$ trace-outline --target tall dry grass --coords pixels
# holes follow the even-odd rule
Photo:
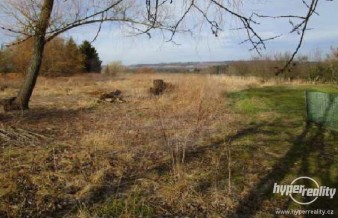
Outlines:
[[[123,209],[121,214],[133,216],[135,211],[127,207],[133,200],[135,208],[139,208],[139,204],[134,201],[136,197],[142,206],[144,201],[155,205],[156,210],[161,210],[159,201],[171,208],[182,208],[189,204],[193,205],[189,210],[194,211],[198,205],[209,208],[228,202],[227,206],[231,205],[231,198],[226,197],[230,186],[217,185],[217,176],[222,173],[221,161],[226,155],[230,156],[229,149],[216,155],[205,153],[210,161],[207,165],[200,162],[199,151],[204,147],[212,147],[214,143],[223,139],[225,135],[235,131],[241,118],[230,110],[226,93],[252,87],[273,84],[274,82],[265,83],[253,77],[247,78],[219,75],[173,74],[134,74],[116,78],[107,77],[100,75],[87,75],[59,78],[40,78],[32,98],[31,110],[19,116],[12,114],[1,114],[5,118],[4,125],[18,127],[45,135],[51,139],[33,147],[3,147],[0,154],[1,158],[0,197],[5,203],[10,198],[23,199],[18,197],[27,191],[19,188],[23,185],[16,183],[23,177],[27,187],[40,187],[27,196],[33,204],[6,203],[0,204],[0,211],[6,210],[10,216],[47,215],[59,211],[66,211],[80,201],[85,209],[96,199],[113,197]],[[207,176],[215,177],[215,189],[205,194],[196,192],[196,184],[204,177],[199,169],[213,167],[213,174]],[[100,94],[112,91],[116,89],[121,90],[126,103],[103,103],[97,101]],[[152,96],[149,92],[153,79],[162,79],[173,86],[161,96]],[[94,216],[100,212],[82,209],[78,215]],[[12,95],[18,88],[13,88],[0,93],[1,98]],[[45,197],[50,200],[44,202]]]

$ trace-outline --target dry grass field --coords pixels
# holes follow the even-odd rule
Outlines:
[[[187,216],[192,217],[232,217],[241,213],[259,217],[270,217],[275,208],[289,205],[288,199],[273,198],[262,190],[274,177],[279,181],[293,179],[284,171],[284,166],[291,170],[294,165],[297,173],[297,159],[287,155],[291,148],[304,150],[303,143],[296,141],[304,128],[302,115],[286,118],[284,111],[265,109],[266,104],[259,96],[245,99],[245,90],[263,90],[270,87],[304,87],[308,84],[278,84],[274,81],[263,82],[255,78],[245,78],[215,75],[177,74],[128,74],[116,77],[89,74],[70,77],[50,78],[40,78],[32,98],[29,111],[0,113],[0,217],[159,217]],[[7,86],[0,94],[0,98],[14,96],[17,90],[20,78],[8,76],[1,78],[0,83]],[[173,86],[158,97],[148,93],[154,79],[162,79]],[[117,90],[121,90],[124,102],[106,102],[98,100],[101,94]],[[332,148],[336,141],[334,134],[326,133],[329,148],[333,151],[325,159],[337,159],[337,148]],[[334,185],[337,181],[337,162],[330,163],[328,179]],[[323,175],[318,169],[314,167],[313,176]],[[282,171],[274,171],[277,163],[281,163]],[[309,154],[316,154],[313,158],[325,158],[318,154],[309,150]]]

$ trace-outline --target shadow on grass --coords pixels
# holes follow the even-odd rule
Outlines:
[[[4,113],[0,113],[0,117],[1,121],[6,122],[16,122],[21,121],[32,122],[51,121],[53,120],[58,121],[66,119],[72,119],[76,118],[79,114],[83,113],[87,113],[93,111],[93,110],[89,108],[81,109],[59,109],[39,108],[35,108],[25,111],[17,111]]]
[[[325,130],[321,127],[316,127],[311,124],[307,124],[302,132],[294,141],[292,146],[285,155],[275,163],[269,173],[265,175],[239,203],[237,209],[228,217],[249,217],[253,216],[262,209],[264,201],[273,199],[273,187],[274,183],[281,184],[282,180],[288,175],[297,162],[301,162],[301,166],[296,177],[305,176],[320,178],[321,184],[333,188],[338,187],[338,182],[337,178],[334,178],[335,174],[332,175],[331,169],[336,164],[333,154],[327,154],[329,152],[325,139]],[[337,198],[331,199],[324,197],[316,199],[318,200],[311,205],[303,207],[303,209],[331,209],[338,208],[338,203]],[[317,165],[314,170],[312,164]],[[338,140],[336,137],[335,139],[336,143]],[[283,208],[282,204],[279,208]]]
[[[315,179],[320,185],[332,188],[338,188],[337,167],[337,154],[335,150],[338,140],[337,132],[326,130],[323,126],[311,123],[306,123],[298,137],[292,132],[293,126],[287,127],[291,132],[284,131],[280,132],[276,131],[274,134],[286,133],[290,139],[291,145],[285,155],[274,163],[272,167],[247,194],[244,198],[239,201],[238,205],[228,217],[253,217],[259,212],[268,213],[273,215],[276,211],[266,211],[264,204],[268,201],[276,206],[276,194],[273,194],[273,189],[274,183],[288,185],[283,183],[283,180],[292,177],[294,179],[301,176],[307,176]],[[338,199],[336,195],[333,199],[326,197],[320,197],[313,203],[309,205],[296,205],[296,209],[313,210],[319,209],[326,210],[333,210],[338,208]],[[266,124],[253,126],[247,131],[243,131],[232,137],[235,140],[245,136],[252,135],[259,132],[261,127],[270,128],[273,126],[283,125],[280,123]],[[281,202],[284,205],[277,205],[280,209],[290,209],[295,208],[295,204],[290,198],[286,204]],[[331,108],[330,103],[324,115],[325,117]],[[314,217],[310,214],[303,216],[308,217]],[[265,93],[266,90],[261,92],[265,95],[270,95]],[[272,137],[271,133],[264,133]],[[296,105],[301,106],[297,100]],[[303,199],[306,203],[310,200]],[[282,91],[279,95],[284,95]],[[279,215],[274,216],[279,218]],[[273,96],[275,94],[269,93]],[[260,89],[258,93],[262,91]],[[287,195],[285,198],[289,198]]]

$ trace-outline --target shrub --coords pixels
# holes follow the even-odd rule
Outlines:
[[[126,72],[126,68],[122,63],[121,61],[115,61],[111,63],[106,66],[102,69],[102,72],[104,75],[115,76],[119,73],[123,73]]]

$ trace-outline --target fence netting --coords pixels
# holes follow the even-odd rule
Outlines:
[[[306,91],[305,95],[306,95],[307,118],[308,121],[323,125],[333,129],[338,130],[338,95],[336,94],[327,93],[311,91]]]

